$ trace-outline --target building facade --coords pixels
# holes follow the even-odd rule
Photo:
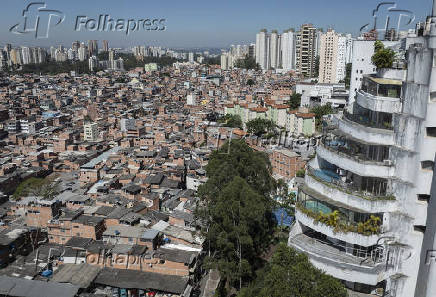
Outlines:
[[[430,36],[415,39],[408,49],[407,71],[398,69],[380,69],[374,75],[363,75],[361,87],[357,90],[351,113],[347,111],[337,117],[337,123],[325,130],[315,158],[308,163],[304,186],[300,187],[297,199],[296,220],[290,231],[289,245],[307,254],[313,264],[327,273],[343,281],[349,289],[366,294],[401,297],[434,295],[424,295],[427,278],[418,278],[418,269],[426,265],[421,261],[425,252],[421,249],[424,236],[435,236],[427,233],[427,210],[431,188],[436,148],[436,100],[433,95],[436,88],[436,73],[434,53],[436,46],[436,28],[433,22]]]

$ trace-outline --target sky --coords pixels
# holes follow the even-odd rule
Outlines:
[[[118,0],[74,0],[70,1],[58,0],[1,0],[0,17],[0,44],[11,43],[15,45],[40,46],[63,45],[70,47],[74,40],[86,41],[91,39],[108,40],[110,47],[128,47],[138,45],[151,45],[175,48],[193,48],[204,47],[224,48],[234,44],[246,44],[255,42],[255,35],[262,27],[269,30],[276,29],[280,31],[290,28],[297,28],[304,23],[310,23],[321,28],[332,28],[338,32],[357,35],[361,26],[373,22],[372,12],[382,0],[286,0],[232,0],[209,1],[189,0],[182,1]],[[47,38],[35,39],[35,33],[14,34],[9,31],[12,26],[23,22],[22,10],[31,2],[44,2],[47,9],[60,10],[65,16],[64,21],[55,27],[52,21]],[[80,31],[74,31],[78,15],[88,18],[81,20],[98,19],[100,14],[107,15],[114,19],[131,19],[136,21],[146,19],[164,19],[165,31],[149,31],[142,29],[126,35],[125,31],[121,32],[103,32],[86,30],[82,24]],[[413,11],[415,17],[415,22],[423,20],[431,12],[432,0],[395,0],[397,8]],[[58,20],[54,16],[51,20]]]

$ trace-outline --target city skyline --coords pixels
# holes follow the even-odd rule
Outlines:
[[[108,40],[113,47],[129,47],[140,44],[152,45],[176,48],[217,47],[215,48],[227,47],[231,44],[247,44],[255,42],[254,36],[262,28],[277,29],[280,33],[291,27],[296,28],[305,23],[311,23],[318,28],[333,28],[336,32],[350,33],[354,36],[358,35],[360,27],[372,21],[372,11],[381,1],[370,1],[351,3],[325,3],[325,1],[313,0],[308,6],[306,2],[287,3],[280,1],[272,3],[250,2],[250,6],[243,1],[236,4],[227,2],[221,3],[217,6],[197,1],[192,1],[188,4],[171,2],[172,10],[152,3],[145,4],[135,0],[126,5],[113,1],[105,1],[105,7],[96,3],[84,3],[80,0],[74,3],[60,3],[51,0],[45,1],[47,8],[60,10],[65,14],[65,21],[60,25],[50,28],[50,33],[47,39],[35,39],[31,34],[17,35],[9,32],[10,27],[20,21],[22,11],[29,2],[22,1],[21,5],[16,1],[4,0],[3,9],[9,13],[3,16],[1,21],[0,44],[10,43],[14,45],[41,46],[45,47],[58,44],[67,45],[76,40]],[[139,31],[131,33],[127,36],[124,32],[75,32],[74,28],[77,16],[84,16],[97,19],[99,15],[109,15],[114,18],[134,19],[149,18],[165,19],[166,31]],[[431,8],[431,2],[418,4],[405,1],[396,1],[398,8],[410,10],[415,14],[416,20],[425,19]],[[405,26],[405,30],[413,26]]]

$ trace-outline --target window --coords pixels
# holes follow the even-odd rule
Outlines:
[[[427,136],[432,137],[436,137],[436,127],[426,127],[426,132]]]
[[[424,201],[429,202],[431,196],[426,194],[419,194],[417,195],[418,197],[418,201]]]
[[[422,161],[421,164],[421,168],[425,170],[433,170],[434,164],[434,162],[429,160],[425,160],[427,161]]]

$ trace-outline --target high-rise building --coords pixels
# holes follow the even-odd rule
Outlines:
[[[269,46],[270,64],[270,68],[274,69],[278,68],[280,61],[279,62],[280,52],[280,37],[277,30],[272,30],[269,40],[270,40]]]
[[[296,222],[291,228],[288,244],[306,254],[313,264],[327,273],[341,280],[350,289],[366,295],[401,297],[428,297],[436,295],[436,277],[435,262],[436,204],[434,198],[436,191],[436,179],[434,175],[436,147],[436,100],[433,93],[436,89],[435,65],[436,39],[436,25],[433,17],[429,35],[408,40],[407,70],[394,68],[381,69],[370,75],[363,75],[361,87],[356,91],[356,98],[351,107],[352,111],[337,115],[333,129],[326,128],[315,157],[308,163],[304,184],[299,188],[295,214]],[[373,45],[373,41],[356,40],[353,51],[353,61],[367,59],[367,52]],[[436,16],[436,6],[432,15]]]
[[[25,46],[21,47],[22,57],[22,64],[24,65],[33,63],[31,52],[31,51],[29,47],[23,47]]]
[[[353,43],[353,39],[351,34],[347,34],[345,35],[346,41],[346,52],[345,56],[346,60],[345,62],[346,64],[351,63],[352,59],[352,53]]]
[[[89,40],[88,43],[88,56],[90,56],[97,55],[98,53],[98,41],[96,40]]]
[[[262,29],[256,36],[256,63],[258,63],[262,69],[266,70],[270,68],[269,51],[269,36],[266,29]]]
[[[76,41],[72,43],[72,49],[76,51],[78,51],[79,48],[81,44],[79,41]]]
[[[287,29],[289,30],[285,30],[281,36],[281,68],[282,68],[287,71],[292,70],[290,69],[295,69],[295,36],[294,29]]]
[[[80,61],[85,61],[88,57],[88,51],[86,45],[83,43],[81,43],[79,48],[78,51],[78,56]]]
[[[103,52],[108,52],[109,50],[109,45],[107,40],[103,40],[102,44],[102,48]]]
[[[191,63],[195,62],[194,61],[194,53],[193,52],[189,52],[188,57],[188,61]]]
[[[397,31],[393,28],[389,29],[388,28],[385,32],[384,40],[390,41],[394,41],[398,40],[398,36]]]
[[[98,60],[96,56],[92,56],[88,59],[89,69],[91,71],[95,71],[97,68],[98,64]]]
[[[326,33],[322,34],[320,38],[319,78],[319,83],[337,83],[345,78],[345,65],[346,43],[346,38],[337,33],[333,30],[329,29]]]
[[[250,44],[248,47],[248,56],[251,58],[255,59],[255,53],[256,45],[254,44]]]
[[[316,50],[316,35],[317,29],[311,24],[303,24],[300,29],[297,33],[296,46],[296,70],[297,74],[306,77],[311,77],[315,74]]]

